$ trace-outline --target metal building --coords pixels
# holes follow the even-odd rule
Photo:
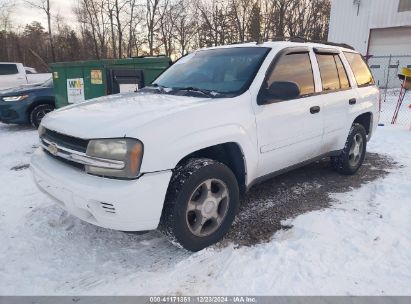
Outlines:
[[[343,42],[351,45],[368,59],[371,69],[376,80],[380,87],[386,87],[390,88],[400,86],[397,77],[398,72],[401,67],[411,67],[411,0],[331,0],[331,9],[330,26],[328,40],[332,42]]]
[[[411,0],[332,0],[329,35],[328,40],[334,42],[344,42],[352,45],[365,56],[370,54],[375,56],[391,54],[396,55],[411,54]]]

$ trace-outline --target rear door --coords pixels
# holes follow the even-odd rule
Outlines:
[[[323,142],[321,154],[341,149],[341,138],[346,138],[346,134],[349,107],[355,106],[357,102],[357,92],[352,87],[345,67],[343,63],[338,49],[314,48],[315,55],[318,66],[321,82],[321,92],[318,97],[322,100],[323,104],[324,130]]]
[[[373,77],[364,59],[360,54],[351,52],[344,52],[344,55],[352,71],[353,77],[356,83],[357,89],[358,99],[356,104],[351,106],[348,113],[351,124],[357,116],[362,113],[366,112],[370,112],[373,114],[372,119],[373,128],[370,128],[371,133],[378,123],[379,117],[379,91],[375,84]]]
[[[17,65],[13,63],[0,63],[0,89],[6,89],[16,87],[20,85],[24,84],[27,82],[24,74],[20,74]]]
[[[260,155],[259,170],[260,177],[305,161],[319,155],[321,149],[323,128],[323,121],[320,100],[315,93],[315,84],[309,47],[299,47],[297,48],[288,48],[284,50],[274,58],[271,68],[267,71],[267,75],[261,89],[268,88],[274,82],[279,82],[283,81],[296,83],[300,89],[300,95],[297,99],[283,100],[273,100],[256,107],[255,111],[258,135],[258,147]]]

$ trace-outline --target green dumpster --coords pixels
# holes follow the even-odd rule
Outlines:
[[[135,91],[150,83],[171,64],[170,58],[163,56],[157,57],[143,57],[123,59],[82,61],[54,63],[49,65],[53,74],[54,89],[57,109],[70,104],[79,103],[89,99],[106,95],[127,92]]]

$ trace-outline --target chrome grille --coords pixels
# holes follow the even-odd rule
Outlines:
[[[65,135],[46,129],[45,133],[41,137],[41,144],[44,150],[50,155],[57,159],[74,166],[82,168],[84,171],[84,166],[88,165],[91,166],[109,169],[115,169],[122,170],[126,164],[122,161],[102,158],[90,156],[85,153],[87,149],[88,140],[80,139]]]
[[[87,147],[89,140],[84,139],[70,136],[66,135],[47,129],[45,129],[45,131],[41,138],[43,141],[43,139],[56,144],[57,145],[63,147],[80,152],[85,153],[87,149]]]

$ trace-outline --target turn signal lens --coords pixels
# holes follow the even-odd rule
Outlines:
[[[103,159],[118,160],[122,161],[126,164],[123,169],[111,169],[94,166],[86,166],[86,171],[91,174],[107,177],[130,179],[136,178],[140,173],[140,169],[143,156],[143,144],[138,140],[130,138],[121,138],[119,139],[105,139],[91,140],[88,145],[86,153],[89,156]]]

